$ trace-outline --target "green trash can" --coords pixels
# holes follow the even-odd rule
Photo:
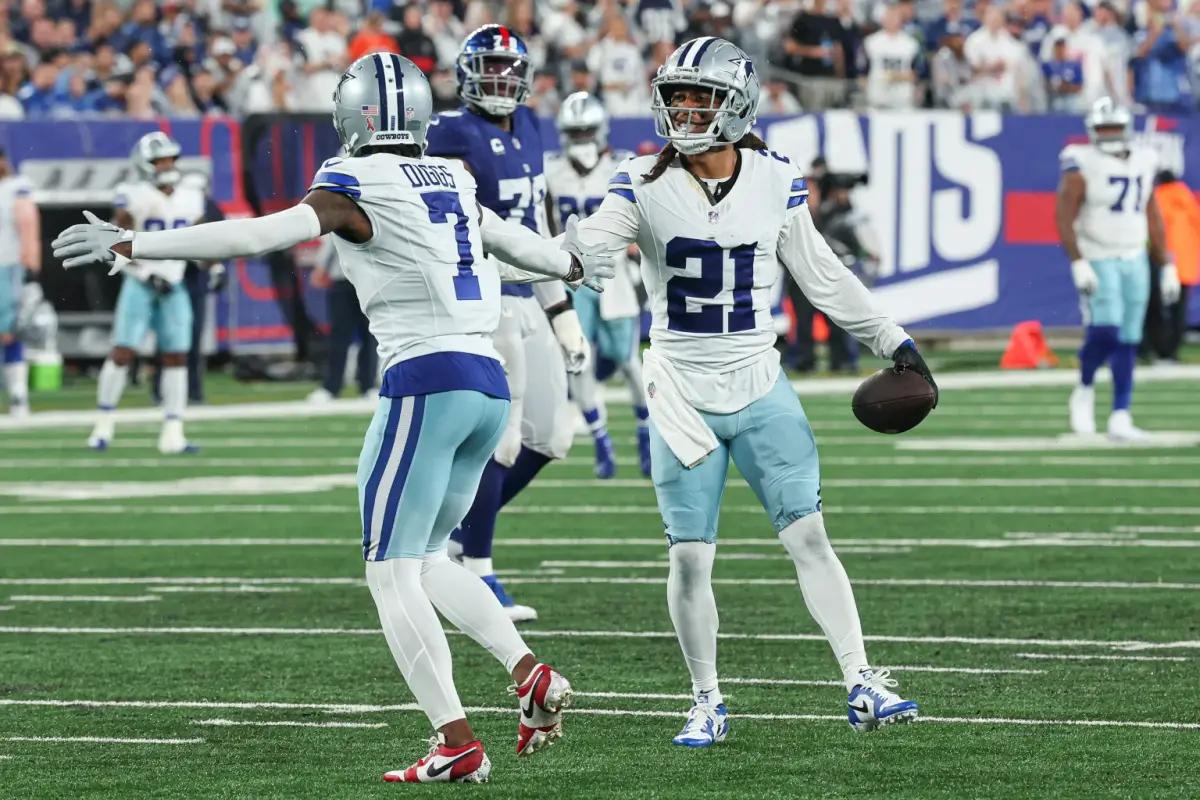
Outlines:
[[[28,351],[29,375],[29,387],[31,392],[56,392],[62,389],[63,369],[63,359],[59,352]]]

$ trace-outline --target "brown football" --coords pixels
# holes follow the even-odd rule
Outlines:
[[[852,400],[853,413],[864,426],[881,433],[894,434],[905,432],[917,426],[932,410],[935,400],[933,389],[926,380],[909,368],[898,373],[891,367],[880,370],[866,379],[857,389]]]

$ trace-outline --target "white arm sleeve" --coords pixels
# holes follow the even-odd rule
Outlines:
[[[853,273],[842,264],[816,229],[806,205],[800,207],[786,222],[780,233],[777,254],[805,295],[815,307],[881,357],[890,358],[900,344],[910,337],[903,329],[876,308],[868,291]]]
[[[132,255],[134,259],[178,259],[215,261],[241,257],[251,257],[286,248],[319,237],[321,233],[321,225],[315,209],[305,203],[301,203],[286,210],[259,218],[226,220],[177,229],[149,232],[136,232],[132,242]]]
[[[588,245],[603,245],[606,250],[624,250],[628,245],[636,242],[639,232],[640,220],[636,205],[628,200],[610,192],[606,194],[600,206],[591,216],[578,222],[578,233],[581,240]]]
[[[556,278],[564,277],[571,272],[572,262],[570,254],[560,249],[557,242],[543,237],[515,222],[506,222],[488,208],[481,206],[480,230],[485,251],[494,255],[500,260],[517,266],[525,270]]]

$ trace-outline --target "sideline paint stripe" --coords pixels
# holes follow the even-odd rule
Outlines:
[[[73,743],[128,744],[163,745],[201,744],[206,740],[199,738],[167,738],[163,739],[145,738],[118,738],[83,736],[79,737],[45,736],[8,736],[0,737],[0,741],[15,742]]]
[[[270,636],[379,636],[379,629],[334,628],[200,627],[70,627],[41,626],[0,626],[0,634],[97,635],[172,635]],[[1044,639],[996,637],[875,635],[863,637],[868,641],[919,644],[950,644],[1004,646],[1103,647],[1126,650],[1177,649],[1200,649],[1200,640],[1182,640],[1167,642],[1153,642],[1133,640]],[[674,641],[677,635],[672,631],[582,630],[543,630],[524,628],[521,632],[528,638],[664,639]],[[801,641],[827,642],[824,635],[787,633],[724,633],[717,634],[719,639],[792,642]],[[456,630],[446,630],[446,635],[464,635]]]
[[[1027,659],[1044,660],[1092,660],[1146,662],[1187,662],[1192,660],[1181,656],[1147,656],[1125,655],[1085,655],[1042,653],[1016,653],[1015,657]]]
[[[1200,730],[1200,723],[1188,723],[1152,721],[1074,719],[1052,719],[921,716],[918,721],[925,723],[948,724],[1042,726],[1054,725],[1096,727],[1122,727],[1156,729]],[[574,707],[569,712],[574,715],[681,718],[686,715],[681,711],[609,709]],[[845,715],[775,713],[771,714],[744,713],[738,712],[737,718],[745,720],[780,721],[828,721],[845,722]],[[68,738],[10,737],[7,741],[91,741],[170,744],[201,743],[201,739],[134,740],[101,740],[90,737]],[[339,710],[357,709],[362,713],[377,711],[421,711],[415,704],[407,704],[399,706],[356,706],[346,705],[328,706]],[[38,700],[14,701],[0,699],[0,705],[94,705],[98,701],[42,701]],[[512,707],[474,706],[463,709],[468,713],[483,713],[512,714]],[[137,705],[129,705],[121,701],[109,701],[103,704],[118,707],[176,707],[175,704],[163,705],[146,701],[133,701]]]
[[[314,728],[333,728],[344,729],[348,728],[375,729],[388,727],[387,723],[373,723],[338,721],[317,722],[309,721],[266,721],[217,719],[193,720],[190,724],[204,726],[229,727],[241,726],[256,727],[291,727]]]
[[[63,602],[68,603],[80,602],[85,603],[135,603],[156,602],[162,599],[158,596],[152,595],[120,596],[82,595],[14,595],[8,598],[10,602],[47,603]]]

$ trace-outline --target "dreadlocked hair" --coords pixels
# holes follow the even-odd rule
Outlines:
[[[649,183],[659,178],[675,159],[678,154],[672,143],[668,142],[658,154],[655,162],[650,171],[641,176],[644,182]],[[752,132],[744,134],[734,145],[735,148],[742,149],[764,150],[768,147],[763,140]]]

